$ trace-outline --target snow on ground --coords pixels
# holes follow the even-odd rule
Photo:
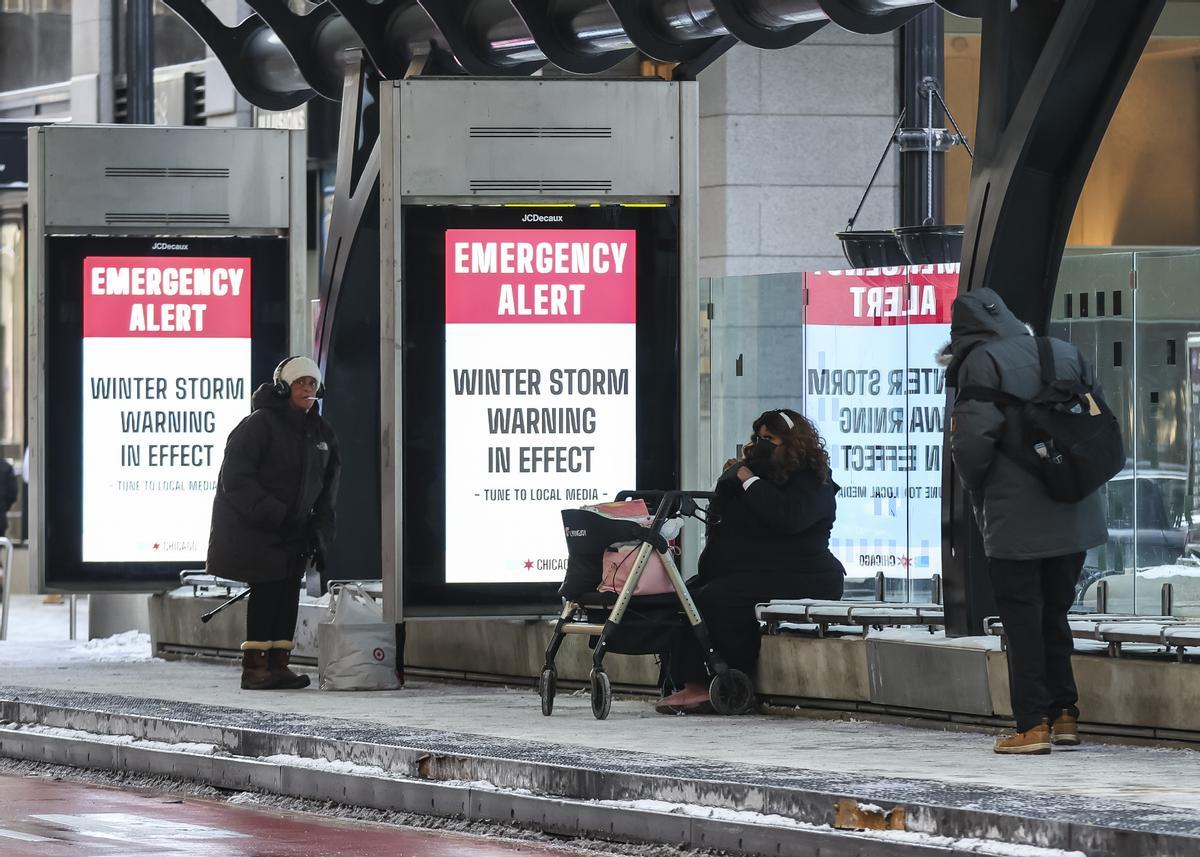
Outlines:
[[[1200,566],[1190,565],[1164,565],[1138,569],[1137,576],[1141,579],[1158,579],[1174,577],[1200,577]]]
[[[191,742],[164,742],[138,738],[130,735],[116,735],[90,732],[60,727],[54,727],[37,724],[21,724],[9,723],[0,725],[7,729],[36,734],[117,745],[135,745],[140,748],[161,751],[178,752],[203,755],[213,755],[218,751],[217,745]]]
[[[0,642],[0,665],[47,665],[86,662],[107,663],[147,662],[153,660],[149,635],[132,630],[95,640],[88,640],[88,600],[84,595],[77,599],[76,641],[69,640],[69,605],[66,598],[62,603],[46,603],[41,595],[14,595],[10,608],[6,640]]]
[[[982,857],[1087,857],[1081,852],[971,838],[964,839],[903,831],[835,831],[829,826],[803,822],[785,816],[701,805],[683,804],[650,799],[628,801],[610,800],[589,801],[598,805],[680,815],[739,823],[843,833],[900,843],[922,845],[952,849],[956,853],[976,854]],[[860,804],[861,809],[883,811],[879,807],[869,804]]]

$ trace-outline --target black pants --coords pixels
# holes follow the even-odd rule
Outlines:
[[[297,619],[300,594],[300,578],[289,576],[281,580],[251,584],[247,607],[247,627],[246,640],[251,641],[293,641]]]
[[[761,641],[761,629],[754,611],[755,605],[775,599],[812,598],[836,600],[842,597],[844,576],[840,569],[818,574],[791,572],[753,572],[733,573],[705,581],[693,582],[689,590],[707,627],[713,647],[729,666],[753,676],[756,669]],[[691,626],[685,623],[677,634],[667,663],[670,687],[664,680],[664,690],[678,689],[685,683],[708,683],[709,677],[704,657]]]
[[[1071,663],[1073,640],[1067,617],[1068,612],[1075,599],[1075,591],[1086,554],[1078,553],[1058,557],[1023,561],[991,559],[989,565],[992,587],[1006,636],[1012,705],[1018,731],[1025,731],[1039,724],[1044,716],[1051,722],[1065,709],[1076,717],[1078,696]]]

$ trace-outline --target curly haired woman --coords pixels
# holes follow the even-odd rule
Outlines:
[[[774,599],[812,598],[841,599],[845,570],[828,548],[830,533],[835,519],[837,484],[832,481],[828,455],[814,425],[794,410],[782,409],[764,412],[753,422],[753,435],[743,449],[743,458],[729,460],[714,489],[716,496],[709,508],[715,522],[709,526],[706,546],[698,561],[698,574],[688,586],[708,628],[712,644],[730,666],[752,676],[757,663],[761,636],[753,606]],[[690,628],[682,629],[668,662],[671,685],[681,689],[660,700],[655,709],[661,713],[697,713],[709,710],[708,673],[704,658]]]

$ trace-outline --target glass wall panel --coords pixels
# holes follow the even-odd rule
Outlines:
[[[1158,615],[1163,610],[1163,583],[1171,584],[1175,614],[1200,616],[1200,551],[1200,493],[1200,463],[1197,459],[1200,379],[1200,251],[1139,252],[1135,256],[1136,275],[1135,316],[1137,351],[1135,390],[1137,404],[1136,487],[1134,503],[1138,581],[1135,612]]]
[[[726,460],[739,456],[742,444],[750,437],[753,420],[766,409],[788,407],[803,410],[804,311],[802,274],[774,274],[713,279],[706,282],[710,298],[710,433],[708,466],[708,485],[713,484]]]
[[[1107,544],[1089,551],[1076,595],[1081,606],[1091,609],[1095,606],[1095,584],[1102,578],[1107,580],[1109,612],[1132,612],[1136,579],[1132,573],[1137,564],[1134,513],[1129,498],[1133,487],[1136,411],[1133,380],[1136,351],[1134,343],[1133,300],[1130,283],[1133,260],[1131,252],[1064,256],[1054,298],[1049,335],[1073,342],[1093,366],[1104,397],[1121,422],[1129,464],[1103,491],[1110,535]]]

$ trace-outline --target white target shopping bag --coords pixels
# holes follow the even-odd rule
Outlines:
[[[359,584],[336,584],[330,588],[330,605],[318,626],[318,648],[319,686],[321,690],[391,690],[401,687],[396,670],[396,630],[394,625],[383,621],[382,608]]]

